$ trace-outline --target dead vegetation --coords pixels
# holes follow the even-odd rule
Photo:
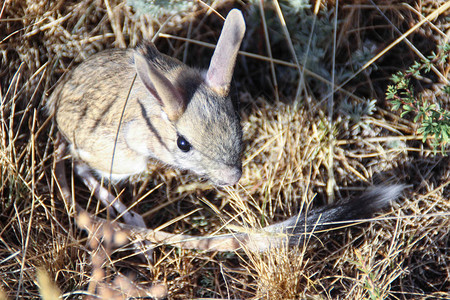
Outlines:
[[[303,15],[292,8],[289,1],[264,1],[264,18],[259,2],[219,1],[213,5],[217,12],[203,2],[195,2],[187,11],[153,17],[138,13],[124,1],[107,0],[57,1],[6,1],[0,7],[0,92],[1,96],[0,167],[0,299],[34,299],[42,295],[52,300],[59,293],[64,299],[141,297],[179,299],[193,298],[274,299],[310,298],[315,299],[448,299],[450,287],[449,215],[450,207],[450,159],[436,153],[415,134],[416,122],[392,112],[384,94],[391,74],[406,69],[422,54],[426,56],[449,40],[449,2],[438,0],[388,1],[347,1],[339,6],[335,25],[336,8],[333,1],[319,1],[318,12],[314,14],[316,2]],[[299,247],[258,254],[247,252],[225,253],[203,253],[164,246],[157,247],[147,261],[140,260],[121,237],[105,231],[97,241],[77,227],[69,204],[62,201],[54,177],[53,148],[56,130],[44,108],[44,103],[60,77],[93,53],[112,47],[133,47],[143,39],[153,39],[161,51],[198,67],[206,67],[212,51],[209,44],[216,44],[224,16],[233,6],[243,10],[248,27],[235,73],[235,90],[244,129],[244,173],[239,185],[233,188],[217,189],[189,174],[155,165],[146,177],[116,188],[126,202],[140,201],[134,210],[143,213],[149,227],[176,233],[202,235],[229,231],[226,224],[255,229],[282,220],[314,205],[342,199],[371,185],[387,181],[411,184],[400,201],[374,222],[315,236]],[[105,218],[104,209],[76,177],[72,177],[73,190],[78,204]],[[427,95],[450,78],[448,61],[429,77],[414,84]],[[406,37],[400,36],[416,25],[420,25]],[[304,71],[305,56],[310,58]]]

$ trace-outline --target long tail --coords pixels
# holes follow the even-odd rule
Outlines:
[[[360,196],[350,200],[342,204],[337,204],[318,208],[301,215],[292,217],[282,222],[264,228],[265,231],[276,233],[282,233],[286,234],[289,245],[293,245],[301,243],[304,237],[315,232],[315,233],[332,228],[336,228],[341,227],[365,218],[370,217],[375,213],[390,206],[399,196],[405,187],[404,185],[390,185],[386,186],[377,186],[370,189]],[[278,242],[286,243],[286,240],[278,240]],[[272,246],[280,246],[276,244]]]
[[[202,237],[171,233],[136,227],[116,222],[110,224],[114,229],[126,234],[131,241],[142,240],[158,244],[171,245],[186,249],[194,249],[208,251],[232,251],[244,248],[256,252],[261,252],[271,248],[276,248],[285,245],[293,245],[301,243],[306,236],[327,229],[341,226],[345,224],[357,222],[363,218],[369,217],[374,213],[390,206],[399,196],[405,187],[404,185],[390,185],[388,186],[378,186],[371,189],[359,197],[339,205],[326,206],[308,211],[307,213],[292,217],[284,221],[261,229],[222,235]],[[90,226],[82,226],[90,232],[100,233],[99,227],[107,223],[107,221],[91,216]]]

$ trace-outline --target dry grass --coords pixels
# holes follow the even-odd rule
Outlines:
[[[207,67],[211,49],[196,42],[216,43],[223,20],[199,1],[189,12],[158,20],[136,13],[122,1],[7,0],[0,5],[0,85],[1,101],[0,162],[1,174],[0,199],[0,299],[29,299],[61,293],[64,299],[93,298],[95,293],[103,298],[150,295],[172,298],[292,299],[297,298],[324,299],[448,299],[450,287],[449,213],[450,209],[450,159],[434,153],[414,135],[416,124],[391,112],[383,96],[390,74],[407,67],[422,54],[427,55],[449,37],[449,10],[442,10],[447,1],[419,0],[405,4],[395,1],[377,1],[377,8],[364,1],[347,1],[339,6],[336,45],[323,63],[322,68],[347,70],[357,49],[370,45],[376,53],[387,52],[366,66],[352,65],[351,76],[342,81],[336,72],[338,85],[355,76],[330,96],[331,81],[318,71],[304,70],[305,77],[314,78],[301,85],[300,76],[303,72],[292,57],[291,50],[297,28],[279,27],[286,14],[284,6],[277,12],[278,2],[266,3],[265,18],[261,18],[259,6],[235,1],[222,2],[218,10],[223,16],[233,6],[243,9],[248,25],[248,31],[236,69],[235,80],[245,138],[244,174],[237,188],[217,189],[201,182],[187,173],[155,167],[145,178],[124,186],[123,199],[141,199],[136,210],[144,213],[150,228],[160,227],[167,231],[203,235],[214,233],[228,223],[249,227],[265,226],[295,214],[309,205],[319,205],[331,200],[330,193],[338,200],[367,186],[388,180],[412,184],[398,204],[375,222],[316,236],[296,249],[283,249],[262,254],[246,253],[202,253],[161,246],[153,254],[153,264],[139,260],[127,246],[105,231],[102,243],[89,237],[75,226],[73,214],[61,198],[53,176],[53,148],[56,129],[45,112],[44,103],[62,74],[94,53],[106,48],[134,46],[142,39],[152,39],[159,32],[156,44],[161,51],[184,60],[191,65]],[[338,110],[342,102],[360,103],[362,97],[377,98],[377,110],[371,115],[364,116],[358,126]],[[73,177],[73,188],[78,203],[96,213],[103,209],[78,180]],[[431,91],[448,76],[449,67],[436,70],[428,83],[416,83],[420,89]],[[404,40],[399,37],[432,13],[440,16],[422,24]],[[333,22],[334,1],[323,1],[329,8],[329,21]],[[328,101],[333,101],[333,119],[329,118]]]

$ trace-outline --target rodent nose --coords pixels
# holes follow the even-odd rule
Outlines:
[[[224,168],[220,170],[217,171],[217,176],[215,176],[215,180],[214,180],[217,185],[224,186],[233,185],[237,183],[241,177],[242,175],[242,169],[239,165],[239,167],[232,167]]]

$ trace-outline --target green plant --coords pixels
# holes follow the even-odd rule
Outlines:
[[[354,250],[358,261],[354,261],[354,263],[357,267],[360,272],[362,272],[364,285],[364,289],[368,292],[369,296],[368,299],[374,300],[383,299],[385,298],[383,294],[384,294],[381,288],[377,284],[377,278],[379,278],[379,273],[371,266],[369,261],[367,261],[367,258],[363,258],[362,254],[359,250]]]
[[[376,99],[367,100],[365,98],[363,102],[358,102],[356,103],[348,99],[344,99],[339,106],[339,110],[344,117],[351,123],[355,133],[359,133],[361,128],[365,129],[370,126],[365,122],[364,117],[368,116],[373,114],[376,109]]]
[[[424,143],[430,135],[432,137],[431,142],[434,152],[440,146],[442,154],[445,155],[445,149],[450,140],[450,111],[446,110],[441,104],[449,101],[450,93],[450,85],[447,81],[441,89],[441,93],[434,93],[433,101],[426,99],[422,93],[416,95],[410,79],[414,78],[419,80],[423,78],[422,74],[429,73],[433,66],[441,65],[448,61],[450,53],[450,43],[439,47],[439,51],[437,54],[433,52],[430,56],[420,61],[416,61],[408,70],[398,72],[391,77],[393,84],[387,87],[386,98],[391,101],[393,111],[402,110],[401,117],[403,117],[407,114],[411,113],[415,113],[414,122],[420,122],[417,133],[422,134]]]
[[[363,39],[349,57],[342,58],[346,55],[340,52],[338,60],[333,58],[337,48],[342,47],[341,40],[336,46],[333,42],[335,31],[337,36],[341,36],[341,31],[346,25],[344,20],[334,20],[336,11],[326,4],[319,12],[315,12],[309,1],[301,0],[280,1],[280,6],[283,13],[283,17],[289,32],[289,38],[284,34],[277,16],[271,9],[269,5],[266,5],[265,18],[271,34],[270,41],[272,45],[285,45],[287,39],[291,40],[294,53],[299,63],[308,70],[304,78],[308,88],[315,94],[323,96],[332,92],[332,79],[338,85],[352,78],[357,70],[366,64],[376,53],[377,45],[369,39]],[[283,83],[290,78],[295,79],[298,71],[292,68],[281,67],[279,73],[283,74]],[[373,63],[370,67],[366,68],[363,74],[368,75],[378,67]],[[291,59],[292,53],[285,52],[278,54],[283,59]],[[353,82],[362,81],[367,77],[356,75]],[[254,10],[255,19],[259,17],[259,10]],[[286,53],[290,53],[288,57],[283,57]],[[312,73],[317,76],[311,76],[307,73]]]

